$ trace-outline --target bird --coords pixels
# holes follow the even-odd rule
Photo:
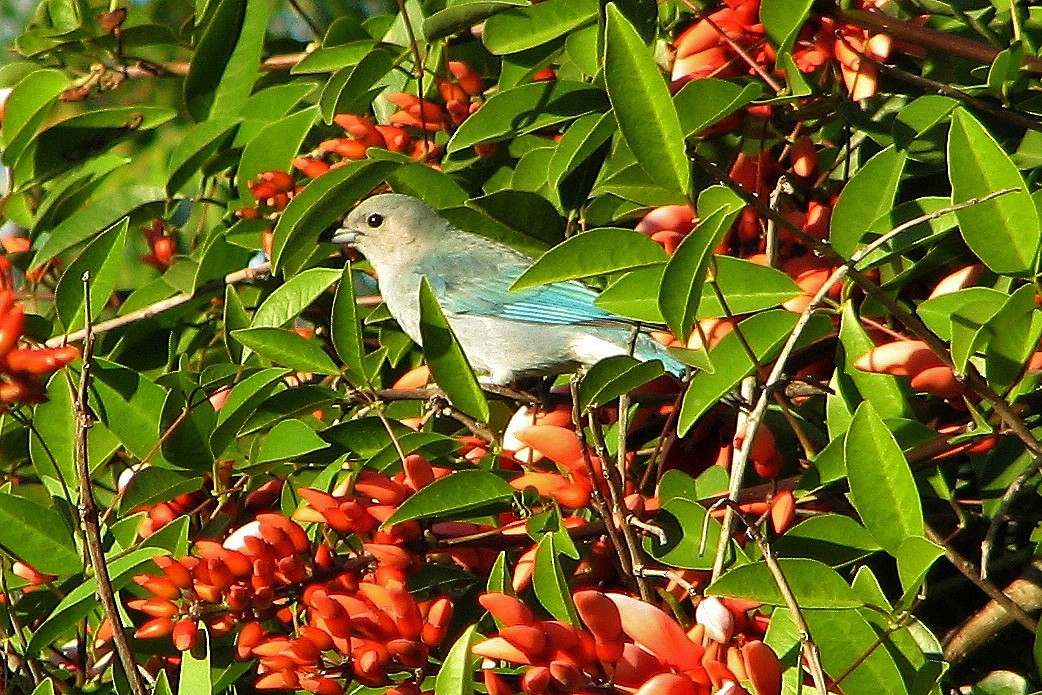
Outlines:
[[[365,256],[375,271],[381,295],[391,315],[412,340],[422,346],[419,297],[422,278],[426,279],[469,363],[482,382],[505,387],[523,378],[550,376],[583,371],[604,358],[629,354],[641,361],[660,360],[666,370],[680,377],[686,367],[668,353],[667,349],[639,329],[639,324],[595,306],[598,291],[578,281],[564,281],[511,292],[510,287],[535,261],[531,257],[487,237],[458,228],[417,197],[396,193],[383,193],[365,199],[350,211],[328,240],[353,248]]]

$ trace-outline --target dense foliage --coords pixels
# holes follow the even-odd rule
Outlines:
[[[412,693],[847,693],[1027,692],[1037,688],[1039,471],[1042,460],[1040,224],[1042,9],[1023,3],[887,0],[855,6],[792,0],[732,0],[704,6],[685,0],[440,0],[358,4],[207,0],[99,5],[88,0],[41,0],[0,74],[7,95],[0,136],[8,176],[0,266],[0,616],[5,692],[246,693],[261,690]],[[426,355],[390,318],[365,259],[321,240],[356,202],[384,189],[421,197],[457,226],[493,238],[538,258],[516,289],[578,279],[603,290],[596,305],[643,326],[690,369],[682,381],[624,354],[601,361],[579,378],[482,388],[433,296],[422,295]]]

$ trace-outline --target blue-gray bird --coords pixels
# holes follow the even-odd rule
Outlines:
[[[456,228],[420,199],[400,194],[379,194],[364,201],[351,211],[330,241],[351,246],[364,254],[376,271],[381,294],[391,314],[413,341],[421,344],[419,300],[420,279],[425,277],[472,367],[494,385],[507,385],[522,377],[570,373],[611,356],[627,354],[635,323],[594,306],[598,292],[576,281],[561,282],[515,292],[509,289],[516,279],[534,263],[533,259],[499,242]],[[685,367],[645,333],[637,335],[632,355],[641,360],[660,359],[668,371],[680,376]]]

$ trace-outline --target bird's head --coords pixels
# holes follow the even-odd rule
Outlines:
[[[444,225],[444,221],[433,208],[416,198],[406,195],[389,193],[374,196],[363,201],[348,214],[340,228],[335,230],[330,241],[351,246],[370,258],[398,251],[435,231],[439,224]]]

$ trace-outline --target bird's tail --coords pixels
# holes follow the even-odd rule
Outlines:
[[[657,360],[662,363],[666,371],[679,378],[683,377],[688,366],[678,360],[670,354],[668,348],[647,335],[640,335],[635,346],[634,356],[643,361]]]

